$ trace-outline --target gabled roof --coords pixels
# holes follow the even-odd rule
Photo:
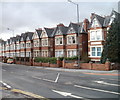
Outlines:
[[[66,33],[68,29],[68,27],[64,26],[60,26],[58,25],[53,33],[53,36],[57,35],[56,33],[59,29],[61,32],[62,33],[58,35],[67,35],[66,34]]]
[[[115,19],[112,17],[114,14],[116,19],[117,18],[120,16],[120,13],[119,13],[114,10],[113,9],[110,15],[110,16],[106,16],[104,22],[103,26],[107,27],[109,24],[111,19]]]
[[[96,14],[93,14],[92,19],[91,17],[91,21],[90,28],[92,24],[94,18],[96,18],[100,26],[103,27],[105,18]]]
[[[109,25],[111,17],[110,16],[106,16],[104,22],[103,26],[106,27]]]
[[[32,37],[34,33],[32,32],[28,32],[24,33],[27,34],[26,39],[28,36],[29,40],[32,40]]]
[[[20,41],[23,37],[23,41],[26,41],[27,35],[27,33],[23,33],[21,34],[21,38]]]
[[[21,36],[19,35],[16,36],[16,41],[20,41]]]
[[[46,32],[46,33],[48,36],[49,37],[53,37],[53,35],[52,35],[54,30],[56,29],[54,28],[44,28]]]
[[[7,42],[9,45],[10,43],[10,39],[7,39],[6,43]]]
[[[117,16],[120,15],[120,13],[116,11],[113,9],[110,15],[110,16],[115,15],[115,17],[119,17]]]
[[[0,40],[0,44],[4,45],[5,43],[5,41],[1,39]]]
[[[78,34],[78,24],[79,26],[79,32],[81,33],[85,33],[84,26],[83,27],[83,22],[78,23],[80,24],[76,23],[72,23],[72,21],[69,25],[68,32],[69,30],[72,26],[76,34],[77,32]]]
[[[15,43],[16,41],[16,37],[12,37],[11,36],[10,41]]]
[[[36,31],[38,35],[39,39],[40,38],[42,31],[42,29],[36,29]]]

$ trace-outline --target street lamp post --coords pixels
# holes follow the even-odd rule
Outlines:
[[[77,38],[78,44],[78,67],[80,67],[80,43],[79,45],[80,41],[79,37],[80,39],[79,28],[79,5],[76,3],[70,0],[67,1],[75,5],[76,5],[77,9],[77,24],[78,22],[77,27],[78,39]]]
[[[13,32],[13,38],[14,36],[14,30],[9,28],[6,29]],[[15,58],[16,57],[16,53],[13,53],[13,58]],[[17,48],[16,47],[16,43],[14,48],[14,44],[13,46],[13,49]]]

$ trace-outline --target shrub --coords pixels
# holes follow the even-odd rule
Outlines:
[[[64,58],[65,57],[59,57],[59,59],[61,62]]]
[[[66,57],[65,60],[77,60],[78,58],[78,56],[73,56],[75,57]]]
[[[48,63],[48,62],[52,64],[56,64],[57,62],[57,58],[53,57],[37,57],[35,58],[35,62],[37,62]]]

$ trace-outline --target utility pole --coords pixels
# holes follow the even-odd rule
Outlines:
[[[78,67],[80,67],[80,39],[79,26],[79,5],[76,3],[70,0],[67,1],[75,5],[76,5],[77,10],[76,8],[77,12],[77,24],[78,22],[77,27],[77,32],[78,36],[77,40],[78,44]]]

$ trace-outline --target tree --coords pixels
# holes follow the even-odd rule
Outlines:
[[[111,25],[110,30],[109,28],[108,32],[105,45],[104,46],[103,53],[102,51],[101,63],[105,63],[107,58],[108,58],[110,62],[120,63],[120,14],[118,14],[117,17],[116,17]]]

